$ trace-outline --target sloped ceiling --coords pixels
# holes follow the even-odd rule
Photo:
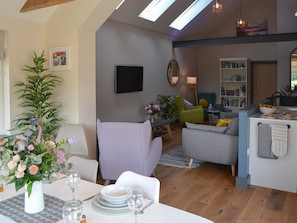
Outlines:
[[[212,3],[205,9],[189,24],[182,30],[180,31],[170,28],[169,25],[173,20],[191,4],[195,0],[178,0],[154,23],[137,17],[143,9],[152,1],[150,0],[126,0],[122,6],[111,15],[110,19],[137,26],[148,29],[154,30],[171,36],[176,39],[206,38],[207,38],[209,33],[231,14],[238,12],[238,16],[239,18],[240,0],[222,0],[223,7],[223,11],[219,14],[214,14],[211,7]],[[254,0],[242,0],[242,4],[246,4],[250,1],[256,1]]]

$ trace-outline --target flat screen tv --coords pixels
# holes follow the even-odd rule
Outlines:
[[[116,66],[115,69],[115,92],[118,93],[122,93],[133,92],[142,91],[143,89],[143,67],[141,66]]]

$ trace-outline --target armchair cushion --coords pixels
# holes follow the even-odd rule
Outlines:
[[[236,118],[233,118],[231,122],[228,126],[226,131],[225,134],[231,135],[238,136],[238,128],[239,122],[238,117],[234,117]]]
[[[183,99],[184,108],[187,110],[189,110],[193,109],[193,104],[187,100],[185,99]]]

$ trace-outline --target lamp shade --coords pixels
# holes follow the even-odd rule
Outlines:
[[[187,84],[193,84],[193,85],[197,84],[197,77],[187,77]]]
[[[171,79],[172,84],[177,84],[178,80],[178,77],[177,76],[173,76]]]

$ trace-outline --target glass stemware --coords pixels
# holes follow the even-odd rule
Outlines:
[[[140,210],[143,205],[145,201],[144,197],[144,193],[141,189],[137,188],[131,188],[133,189],[129,189],[128,193],[127,202],[128,206],[134,213],[135,219],[135,223],[139,222],[137,217],[140,212]]]
[[[82,213],[83,209],[81,201],[77,200],[70,200],[65,203],[62,208],[62,213],[63,219],[65,223],[80,223],[82,217]]]
[[[67,186],[71,189],[72,193],[72,198],[74,201],[75,197],[75,191],[77,188],[80,182],[80,175],[78,170],[69,170],[68,172],[67,170],[66,177],[66,182]]]

